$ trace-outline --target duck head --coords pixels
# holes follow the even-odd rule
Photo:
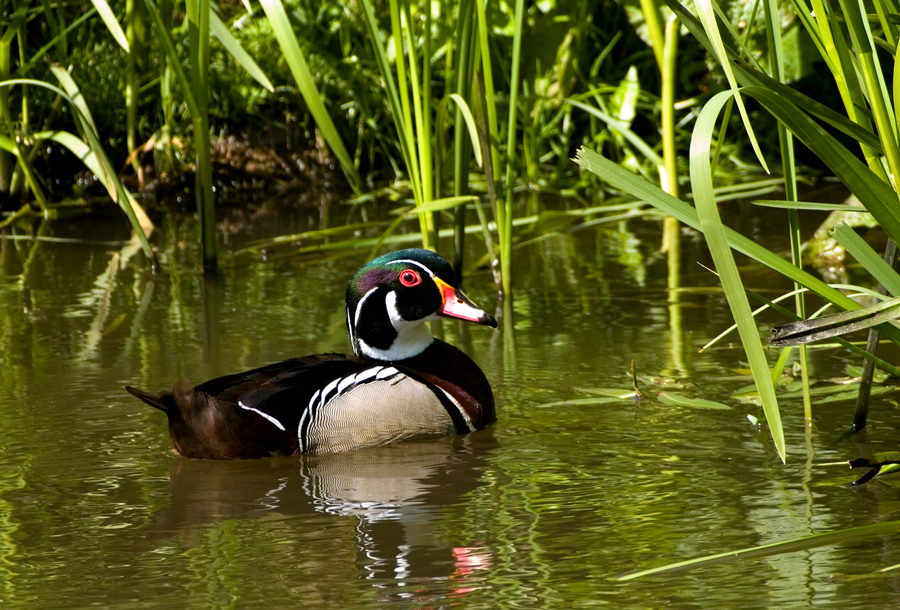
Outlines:
[[[354,352],[357,356],[386,361],[404,360],[422,353],[434,340],[425,322],[443,317],[455,318],[493,327],[498,325],[494,318],[476,306],[457,288],[458,282],[453,269],[445,259],[433,252],[421,249],[405,249],[375,258],[357,271],[348,284],[346,295],[346,311],[348,328]]]

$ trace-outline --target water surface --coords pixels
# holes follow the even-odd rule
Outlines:
[[[852,473],[820,464],[897,448],[898,415],[893,394],[876,397],[866,438],[845,437],[853,406],[848,402],[816,405],[815,427],[806,431],[798,402],[783,403],[790,459],[781,465],[767,433],[747,421],[758,409],[731,396],[750,380],[741,373],[743,352],[727,342],[699,355],[697,349],[731,323],[723,297],[714,289],[686,291],[668,303],[665,256],[658,252],[660,222],[650,219],[551,237],[516,250],[515,300],[504,310],[484,270],[470,270],[465,282],[470,297],[502,319],[498,330],[444,322],[436,331],[471,354],[493,382],[500,418],[492,429],[461,437],[327,456],[224,462],[182,459],[172,454],[164,417],[123,392],[124,384],[159,390],[182,378],[195,382],[307,353],[348,350],[342,302],[346,279],[367,257],[361,250],[329,260],[292,258],[268,263],[251,257],[230,259],[217,282],[206,283],[196,270],[195,227],[190,219],[171,214],[154,237],[166,272],[153,276],[139,254],[118,242],[128,237],[120,218],[42,224],[34,238],[0,240],[0,530],[0,602],[7,607],[153,607],[431,608],[696,607],[887,607],[900,601],[898,573],[878,570],[900,563],[895,537],[885,536],[663,574],[625,583],[612,579],[621,574],[694,557],[893,519],[899,507],[897,489],[880,482],[852,489],[835,481]],[[723,402],[728,410],[669,407],[654,400],[661,388],[643,380],[647,401],[551,405],[588,396],[580,389],[630,387],[629,366],[634,359],[639,373],[685,384],[680,393]],[[714,288],[715,280],[694,263],[708,261],[697,235],[684,234],[682,286]],[[818,377],[840,376],[848,359],[840,352],[820,351],[813,358]],[[277,230],[263,224],[227,233],[228,249]],[[273,224],[292,230],[322,222],[316,212],[297,211]],[[778,290],[778,280],[747,268],[760,290]]]

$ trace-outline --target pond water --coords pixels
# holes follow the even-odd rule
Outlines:
[[[335,455],[226,462],[181,459],[172,453],[164,418],[125,393],[123,385],[163,390],[179,379],[202,380],[307,353],[349,350],[342,310],[346,279],[368,256],[363,249],[328,259],[229,259],[217,282],[205,282],[197,270],[196,224],[188,217],[170,213],[154,236],[165,271],[154,277],[140,254],[119,243],[128,236],[121,218],[59,221],[24,237],[9,230],[0,243],[0,601],[4,607],[177,607],[408,608],[725,607],[886,607],[900,603],[900,573],[880,570],[900,563],[898,537],[882,535],[620,581],[616,576],[691,558],[891,520],[900,508],[897,489],[879,481],[851,489],[848,469],[821,464],[896,448],[900,420],[893,393],[874,397],[867,436],[847,437],[852,401],[816,404],[814,428],[806,430],[798,401],[782,402],[789,450],[786,466],[777,458],[768,433],[747,420],[759,410],[732,395],[745,384],[742,349],[730,342],[698,355],[697,349],[729,325],[729,313],[712,277],[695,263],[708,261],[698,235],[682,236],[683,291],[677,304],[668,303],[659,219],[639,219],[541,239],[516,250],[515,298],[504,312],[486,271],[471,271],[465,289],[478,304],[500,315],[499,330],[445,322],[436,330],[471,354],[492,381],[500,417],[494,428],[467,436]],[[317,226],[321,211],[299,209],[253,220],[252,229],[223,227],[231,251],[259,236]],[[585,388],[630,388],[630,361],[642,376],[646,401],[581,404]],[[647,377],[680,382],[679,394],[723,402],[726,410],[666,406],[655,399],[661,387]],[[849,359],[829,349],[812,355],[817,377],[840,376]],[[779,281],[751,268],[746,273],[760,290],[777,289]]]

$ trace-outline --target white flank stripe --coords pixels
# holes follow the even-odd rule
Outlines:
[[[324,388],[322,390],[320,405],[321,406],[327,403],[331,399],[327,396],[331,392],[337,387],[341,380],[341,378],[337,378],[331,382]]]
[[[399,373],[398,369],[391,367],[385,367],[376,374],[375,378],[379,380],[383,380],[388,378],[394,375]]]
[[[318,398],[321,392],[318,389],[312,397],[307,407],[303,412],[300,420],[298,426],[298,437],[301,436],[301,431],[303,430],[304,424],[311,414],[312,409],[314,404]]]
[[[342,379],[338,385],[337,392],[338,397],[348,388],[354,385],[357,381],[357,375],[351,375]]]
[[[255,408],[244,405],[240,400],[237,404],[243,409],[255,412],[278,427],[280,430],[285,431],[285,429],[281,422],[274,417]]]
[[[376,366],[371,368],[367,369],[356,374],[356,382],[361,383],[369,379],[377,376],[378,372],[385,368],[381,366]]]
[[[304,412],[303,417],[300,423],[301,427],[308,414],[309,416],[314,408],[315,403],[316,403],[321,395],[321,390],[317,390],[310,400],[307,408]]]

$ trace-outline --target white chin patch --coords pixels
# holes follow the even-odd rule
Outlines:
[[[429,329],[424,323],[428,320],[439,319],[436,315],[413,321],[404,320],[400,314],[397,305],[397,295],[395,291],[390,291],[385,297],[385,305],[392,325],[397,333],[397,337],[389,348],[385,349],[375,348],[360,340],[359,347],[362,354],[370,358],[382,360],[401,360],[415,356],[421,353],[434,341]]]

